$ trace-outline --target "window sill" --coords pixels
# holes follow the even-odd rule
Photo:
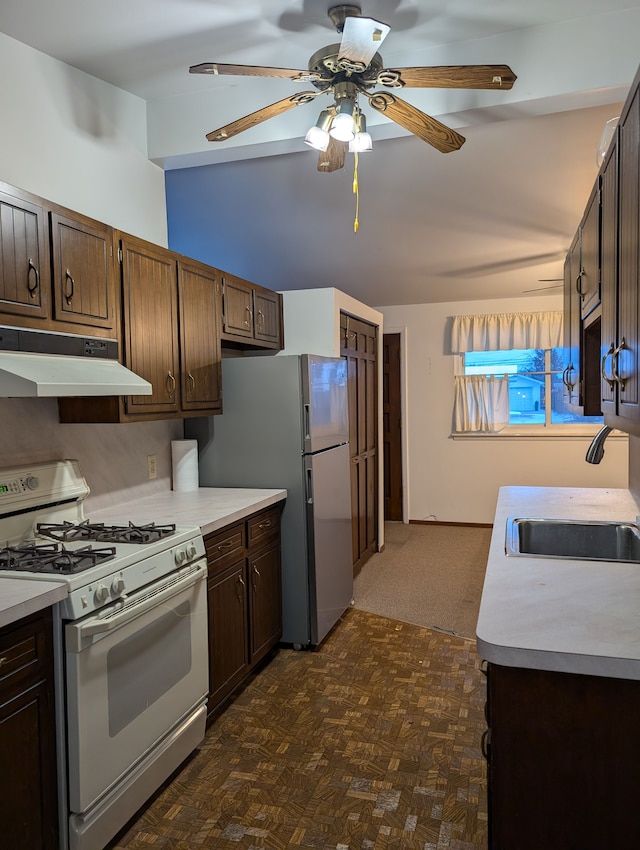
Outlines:
[[[576,425],[568,425],[544,426],[540,425],[518,426],[508,426],[501,431],[492,433],[472,432],[463,433],[459,432],[452,432],[449,438],[455,440],[499,440],[503,439],[510,440],[516,439],[527,440],[547,440],[551,439],[566,440],[591,440],[603,426],[599,425]],[[615,429],[607,438],[608,441],[628,438],[628,434]]]

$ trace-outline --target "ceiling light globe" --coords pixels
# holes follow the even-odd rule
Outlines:
[[[326,151],[328,147],[330,139],[329,133],[317,126],[313,126],[309,130],[304,140],[306,144],[315,149],[321,151]]]
[[[354,138],[355,134],[354,121],[352,115],[345,113],[340,113],[335,116],[331,128],[330,135],[338,141],[349,142]]]
[[[349,151],[355,153],[367,152],[372,150],[372,138],[368,132],[358,132],[350,142],[349,145]]]

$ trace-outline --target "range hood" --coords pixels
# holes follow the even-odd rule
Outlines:
[[[0,397],[58,397],[81,396],[148,395],[152,394],[152,384],[118,363],[118,342],[113,340],[65,334],[0,327]]]

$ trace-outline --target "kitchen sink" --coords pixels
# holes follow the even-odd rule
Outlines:
[[[506,555],[511,556],[520,556],[602,561],[635,562],[640,563],[640,529],[637,524],[625,522],[510,517],[507,521],[506,536]]]

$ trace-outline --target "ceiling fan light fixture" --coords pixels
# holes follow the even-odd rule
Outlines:
[[[308,131],[304,140],[307,145],[319,151],[326,151],[330,141],[330,133],[317,126],[313,126]]]
[[[336,113],[331,125],[330,133],[336,140],[344,142],[351,142],[355,136],[356,128],[356,122],[354,116],[356,105],[354,100],[350,98],[341,98],[338,102],[336,108]]]
[[[311,127],[307,133],[304,141],[308,145],[313,148],[320,151],[326,151],[328,147],[330,139],[329,131],[331,127],[333,116],[332,111],[326,109],[321,111],[315,126]]]
[[[330,132],[330,135],[338,141],[347,142],[351,142],[355,136],[355,130],[353,117],[347,113],[340,113],[334,118]]]
[[[367,152],[372,150],[372,140],[371,136],[366,130],[366,120],[364,115],[359,111],[357,118],[356,125],[356,132],[354,137],[349,143],[349,151],[353,153],[358,153]]]

